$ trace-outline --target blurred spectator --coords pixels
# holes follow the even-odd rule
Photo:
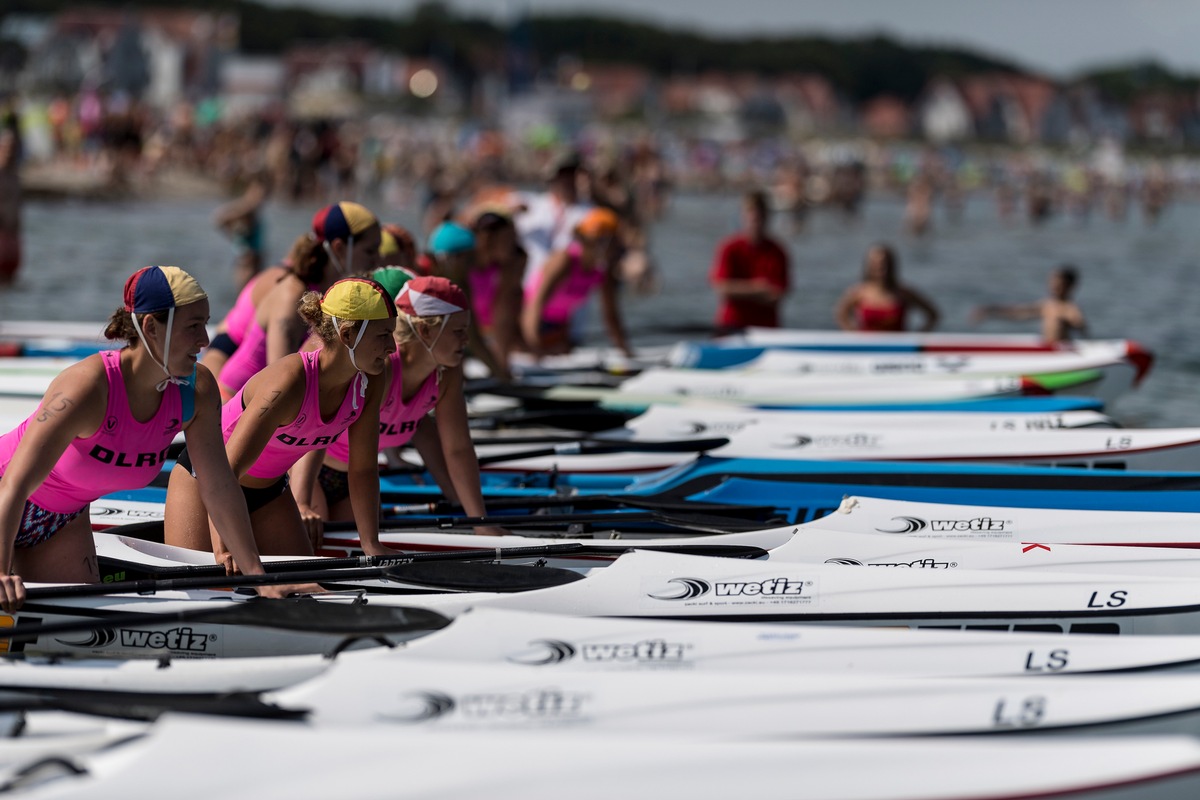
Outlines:
[[[527,281],[535,277],[550,254],[567,248],[573,240],[575,228],[589,211],[589,206],[581,202],[578,183],[584,169],[583,162],[578,153],[571,152],[561,157],[550,165],[546,192],[521,197],[524,208],[515,218],[516,228],[528,256]]]
[[[925,316],[921,331],[932,331],[938,323],[939,313],[933,302],[916,290],[899,282],[897,258],[893,250],[886,245],[876,244],[868,249],[864,262],[863,280],[845,291],[835,309],[835,317],[842,330],[859,331],[899,332],[907,330],[909,312],[915,308]]]
[[[1040,319],[1043,339],[1047,342],[1067,342],[1076,335],[1086,335],[1087,325],[1083,312],[1072,299],[1078,280],[1078,271],[1072,265],[1063,265],[1051,272],[1049,279],[1049,296],[1041,300],[1026,304],[980,306],[973,311],[971,319],[974,324],[991,317],[1013,320],[1027,320]]]
[[[743,231],[726,239],[719,245],[710,275],[710,282],[720,299],[716,320],[717,334],[722,335],[752,326],[776,327],[780,325],[778,307],[790,286],[790,267],[788,254],[780,243],[768,235],[769,210],[766,195],[759,190],[745,193],[742,200]]]
[[[610,338],[626,357],[633,357],[622,323],[615,263],[619,255],[619,219],[612,210],[598,208],[589,211],[575,227],[572,240],[568,246],[551,254],[539,275],[527,287],[522,315],[522,332],[532,351],[538,355],[570,352],[579,342],[572,328],[572,319],[594,290],[599,288],[604,322]]]

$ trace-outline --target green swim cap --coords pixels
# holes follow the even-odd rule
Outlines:
[[[404,284],[417,276],[408,270],[400,267],[384,267],[374,270],[371,274],[371,278],[383,287],[394,301]]]

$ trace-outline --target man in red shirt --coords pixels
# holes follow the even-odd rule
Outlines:
[[[710,282],[720,297],[716,320],[717,334],[721,335],[751,326],[779,327],[778,306],[789,288],[789,260],[786,251],[776,240],[768,236],[766,230],[769,213],[765,193],[753,190],[743,197],[744,231],[726,239],[719,246],[710,275]]]

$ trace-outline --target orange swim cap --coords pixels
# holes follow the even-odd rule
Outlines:
[[[619,225],[619,219],[613,211],[605,208],[595,208],[588,212],[577,225],[575,230],[579,234],[590,239],[597,239],[615,235]]]

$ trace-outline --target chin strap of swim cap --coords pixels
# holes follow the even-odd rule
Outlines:
[[[165,364],[169,357],[175,307],[168,309],[168,317],[166,323],[166,336],[163,351],[163,362],[159,362],[155,357],[144,334],[136,313],[130,312],[134,328],[150,359],[163,370],[167,377],[155,385],[158,391],[163,392],[169,384],[185,386],[190,384],[190,377],[179,377],[172,374]]]
[[[339,260],[334,253],[328,241],[323,241],[322,244],[332,264],[333,264],[341,277],[349,277],[352,273],[353,251],[354,237],[352,233],[348,236],[347,243],[347,262],[344,269]]]
[[[433,351],[449,320],[450,315],[446,314],[442,316],[442,321],[434,338],[431,344],[426,344],[424,340],[413,324],[412,319],[407,315],[403,315],[406,323],[417,339],[430,355],[438,370],[442,370],[444,366],[438,363]]]
[[[359,383],[358,391],[352,394],[352,409],[357,411],[359,407],[358,398],[362,397],[365,398],[365,393],[367,388],[368,378],[357,365],[355,357],[355,351],[361,342],[370,320],[363,320],[361,324],[353,346],[347,347],[352,364],[357,371]],[[339,319],[335,316],[331,316],[334,326],[339,332],[339,342],[340,340],[340,326]]]

